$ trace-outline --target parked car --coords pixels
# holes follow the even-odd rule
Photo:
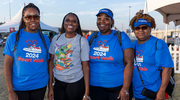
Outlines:
[[[3,45],[7,44],[6,43],[6,39],[3,39]]]
[[[3,46],[4,45],[3,41],[4,40],[0,38],[0,46]]]

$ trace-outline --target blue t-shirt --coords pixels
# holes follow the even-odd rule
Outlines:
[[[146,88],[152,91],[157,92],[159,89],[161,84],[161,80],[160,71],[162,68],[162,67],[166,67],[170,68],[174,66],[173,63],[172,58],[171,56],[167,45],[163,40],[159,39],[157,41],[157,38],[153,36],[151,36],[149,40],[142,44],[138,44],[137,41],[137,40],[133,42],[134,51],[136,48],[136,61],[134,62],[133,75],[132,84],[133,82],[133,96],[136,98],[146,98],[145,96],[141,95],[141,94],[143,87],[140,77],[138,72],[137,67],[138,66],[140,70],[140,73],[142,77],[145,87]]]
[[[117,36],[115,29],[114,31],[113,29],[112,34],[106,35],[101,35],[100,31],[97,35],[98,35],[97,39],[96,37],[90,47],[90,63],[89,61],[90,69],[90,85],[95,86],[106,87],[108,88],[120,86],[123,84],[123,76],[125,65],[124,67],[123,60],[123,50],[130,48],[132,48],[132,45],[130,40],[126,33],[122,32],[121,33],[122,45],[120,46]],[[88,37],[88,41],[89,41],[93,34]]]
[[[43,44],[43,43],[39,35],[39,33],[29,33],[24,31],[24,29],[21,29],[19,36],[20,34],[20,36],[18,44],[15,51],[13,53],[15,43],[16,33],[18,32],[14,32],[9,35],[5,46],[3,54],[11,56],[14,59],[12,69],[12,82],[14,90],[24,91],[38,89],[44,87],[48,84],[49,75],[48,74],[47,59],[49,59],[49,52],[47,56],[47,50]],[[49,38],[45,35],[43,35],[45,39],[47,47],[48,49],[50,45],[50,43]]]

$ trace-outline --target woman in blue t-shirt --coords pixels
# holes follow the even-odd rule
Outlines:
[[[126,100],[130,98],[131,100],[131,96],[129,94],[130,90],[129,92],[132,77],[133,65],[133,51],[131,42],[128,36],[123,32],[120,33],[121,37],[117,37],[117,32],[118,31],[110,29],[112,28],[114,24],[113,13],[111,10],[105,8],[100,10],[96,16],[97,16],[97,26],[99,30],[99,32],[98,33],[94,33],[88,37],[88,39],[89,43],[94,36],[94,34],[97,34],[93,40],[92,44],[90,46],[90,97],[94,100],[115,100],[120,98]]]
[[[131,19],[130,24],[131,28],[134,32],[138,40],[134,41],[133,44],[134,49],[135,53],[135,59],[133,71],[133,77],[132,81],[133,85],[133,95],[136,100],[149,100],[153,99],[152,97],[157,100],[164,100],[165,98],[165,91],[168,84],[173,66],[173,61],[166,43],[162,40],[155,37],[151,35],[151,30],[156,27],[155,21],[154,18],[147,14],[143,14],[143,13],[144,12],[140,11]],[[151,95],[141,91],[143,91],[143,90],[147,91],[147,89],[153,93]],[[162,79],[161,81],[160,70],[163,69],[162,74]],[[141,76],[143,78],[140,78],[140,74]]]
[[[6,44],[4,50],[3,54],[5,55],[4,62],[4,74],[9,96],[9,100],[43,100],[44,98],[45,93],[49,78],[48,71],[48,67],[47,65],[49,57],[48,50],[50,43],[49,39],[46,35],[42,34],[40,24],[40,12],[39,8],[32,3],[30,3],[24,7],[22,11],[22,16],[20,24],[18,31],[12,33],[8,36]]]

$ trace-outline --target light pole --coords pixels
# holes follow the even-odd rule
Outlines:
[[[9,1],[9,11],[10,21],[11,19],[11,9],[10,0]]]
[[[129,23],[130,23],[130,10],[131,6],[129,6]],[[130,29],[130,25],[129,27],[129,37],[131,32]],[[129,24],[128,24],[128,25],[129,25]]]

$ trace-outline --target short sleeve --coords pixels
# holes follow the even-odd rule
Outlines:
[[[11,33],[8,37],[6,41],[6,43],[3,53],[3,55],[8,55],[12,57],[14,57],[13,53],[15,41],[15,33]]]
[[[81,37],[81,61],[89,61],[89,53],[90,49],[89,51],[89,45],[88,40],[83,37]]]
[[[128,37],[126,33],[122,32],[121,31],[122,44],[123,51],[124,50],[129,48],[133,48],[130,38]]]
[[[55,45],[56,39],[57,39],[59,35],[55,35],[53,38],[49,48],[49,53],[54,55],[55,53]]]
[[[164,41],[159,39],[157,42],[156,47],[157,45],[156,57],[155,55],[156,59],[156,66],[169,67],[169,68],[174,67],[173,61],[170,53],[167,45]]]

